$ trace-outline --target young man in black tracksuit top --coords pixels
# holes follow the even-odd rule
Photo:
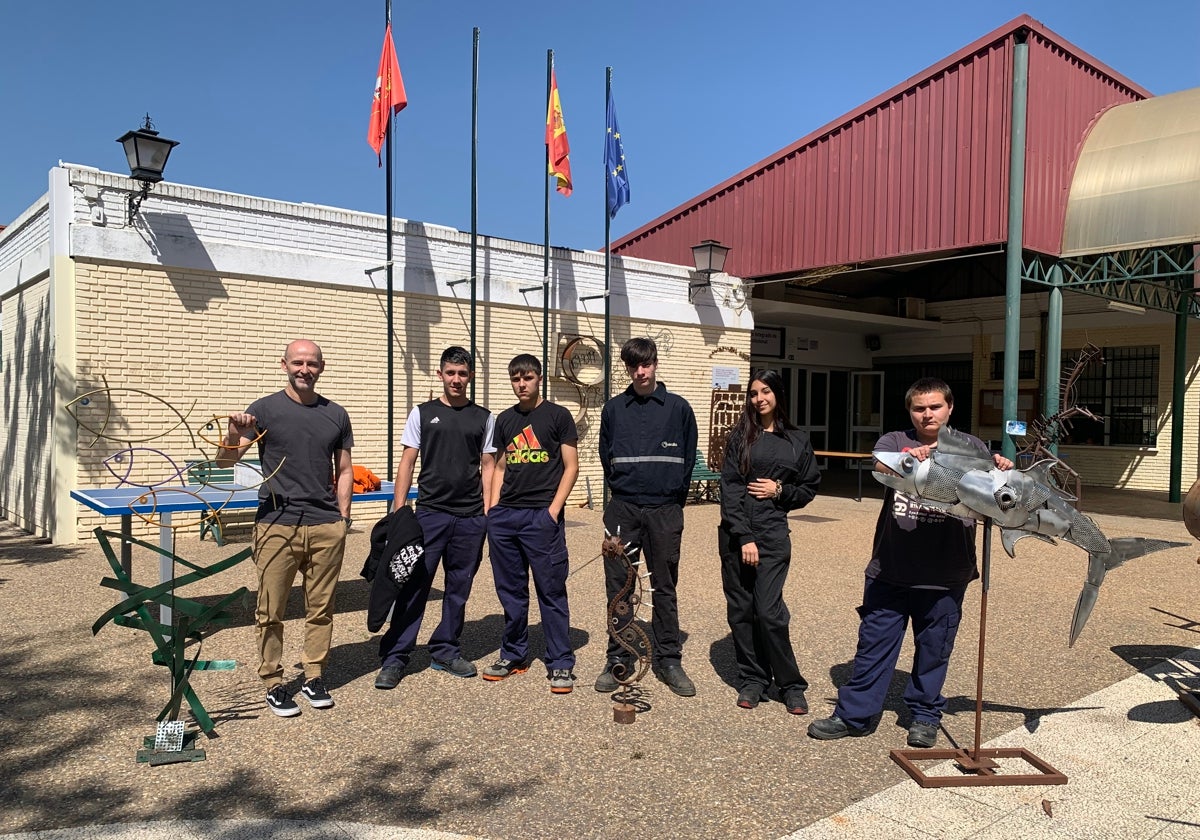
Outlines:
[[[695,696],[695,686],[680,664],[682,651],[676,595],[684,505],[688,494],[697,445],[697,427],[694,412],[686,400],[670,392],[655,378],[658,364],[656,344],[649,338],[632,338],[623,345],[620,356],[633,383],[626,390],[608,401],[602,409],[598,450],[611,495],[604,513],[604,525],[610,534],[620,534],[622,542],[640,549],[640,556],[650,574],[653,602],[652,622],[654,674],[679,696]],[[596,680],[595,690],[608,693],[618,689],[618,676],[628,675],[632,656],[610,637],[605,670]],[[606,557],[606,589],[609,602],[618,594],[627,576],[622,562]]]

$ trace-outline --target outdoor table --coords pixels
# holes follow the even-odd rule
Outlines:
[[[106,487],[71,491],[72,498],[104,516],[119,516],[121,520],[121,563],[126,574],[131,576],[132,546],[128,539],[132,533],[132,518],[136,512],[159,522],[159,545],[165,552],[174,553],[174,531],[171,518],[177,513],[203,513],[209,510],[221,511],[253,509],[259,507],[258,488],[234,484],[207,484],[184,487],[158,487],[152,489],[140,486]],[[394,492],[394,482],[384,480],[380,490],[353,494],[352,503],[377,502],[391,502]],[[165,583],[174,577],[174,565],[169,556],[160,556],[160,582]],[[161,606],[160,621],[169,626],[173,623],[170,607]],[[417,489],[414,485],[409,491],[408,500],[416,499]]]

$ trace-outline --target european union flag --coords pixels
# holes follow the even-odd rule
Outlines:
[[[610,219],[614,218],[620,208],[630,201],[630,190],[622,139],[618,124],[615,106],[610,89],[607,101],[607,131],[605,143],[605,164],[607,176],[606,196],[608,212]]]

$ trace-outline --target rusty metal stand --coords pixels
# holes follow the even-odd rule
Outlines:
[[[1049,764],[1024,748],[980,748],[983,698],[983,684],[987,602],[990,580],[992,522],[990,518],[984,520],[982,585],[978,649],[974,739],[974,747],[970,749],[917,749],[891,750],[890,757],[923,788],[961,786],[1006,786],[1067,784],[1067,777]],[[928,775],[916,762],[939,762],[952,759],[960,771],[960,775]],[[1015,759],[1022,760],[1037,771],[1036,773],[999,773],[1000,766],[994,759]]]

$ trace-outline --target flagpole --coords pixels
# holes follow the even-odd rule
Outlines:
[[[610,205],[611,180],[608,176],[607,160],[605,166],[605,251],[604,274],[604,345],[606,354],[604,376],[604,399],[606,403],[611,395],[611,316],[610,293],[611,259],[611,217],[608,209]],[[612,66],[606,68],[606,112],[608,102],[611,98]]]
[[[391,477],[395,475],[394,466],[394,342],[393,255],[393,136],[394,109],[389,106],[387,115],[386,148],[386,282],[387,308],[387,477]],[[385,0],[385,26],[390,26],[391,14],[391,0]]]
[[[548,369],[549,290],[550,264],[550,181],[549,174],[551,158],[551,145],[547,142],[545,160],[542,175],[544,183],[544,243],[543,276],[542,288],[543,292],[543,322],[542,365],[543,370],[542,391],[543,400],[548,398]],[[554,54],[552,49],[547,49],[546,98],[548,111],[551,103],[551,90]]]
[[[470,207],[471,223],[470,268],[470,351],[473,370],[478,368],[476,337],[477,333],[477,262],[478,240],[478,186],[477,175],[478,153],[478,90],[479,44],[480,29],[475,27],[473,33],[471,140],[471,164]],[[470,399],[475,400],[475,376],[470,379]]]

